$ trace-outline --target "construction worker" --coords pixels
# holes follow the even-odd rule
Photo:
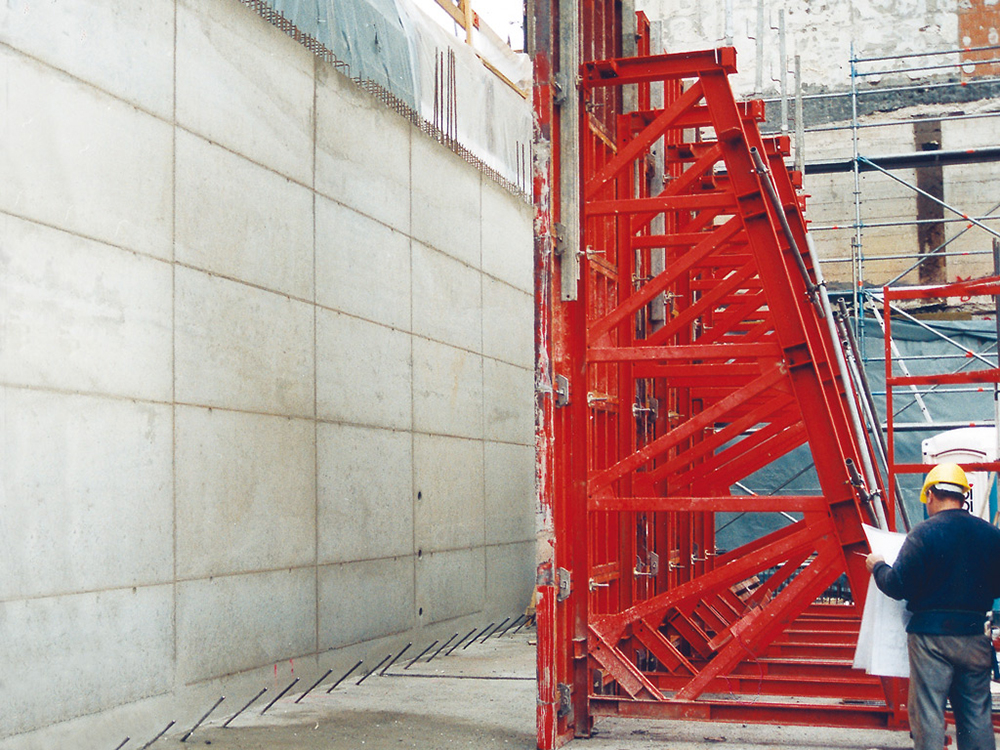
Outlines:
[[[958,750],[995,750],[991,708],[990,677],[994,658],[992,642],[985,634],[986,613],[1000,594],[1000,529],[969,513],[971,488],[964,471],[957,464],[940,464],[927,473],[919,498],[927,507],[928,518],[910,531],[892,567],[878,554],[868,554],[866,564],[880,590],[893,599],[905,600],[912,615],[907,626],[910,673],[908,713],[915,750],[941,750],[945,745],[945,700],[949,699],[955,718]]]

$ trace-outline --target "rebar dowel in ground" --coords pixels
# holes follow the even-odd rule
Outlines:
[[[509,629],[514,626],[521,622],[525,615],[521,614],[516,619],[506,626],[502,632],[500,633],[499,638],[506,634]]]
[[[239,710],[221,726],[225,728],[236,718],[247,709],[269,689],[265,686]]]
[[[429,664],[433,659],[437,657],[440,652],[450,644],[452,640],[458,636],[458,633],[455,633],[427,660]]]
[[[392,657],[391,653],[377,664],[374,668],[359,679],[356,685],[360,685],[370,676]]]
[[[446,652],[446,656],[450,655],[453,651],[471,635],[477,631],[474,629],[461,638]]]
[[[146,750],[154,743],[162,737],[176,722],[172,720],[163,730],[148,742],[141,747],[140,750]]]
[[[358,668],[363,662],[363,660],[360,660],[346,672],[327,690],[327,694],[330,694],[338,685]]]
[[[526,617],[524,621],[517,627],[511,635],[511,636],[516,635],[519,630],[524,627],[529,623],[531,619],[530,617]]]
[[[327,677],[333,672],[331,668],[308,689],[293,702],[298,703],[304,698],[323,681]]]
[[[225,696],[221,696],[213,705],[180,740],[184,744],[192,734],[225,699]]]
[[[463,650],[464,650],[477,641],[480,635],[481,635],[492,627],[496,623],[492,622],[488,626],[481,631],[480,631],[470,640],[463,646]]]
[[[388,669],[395,664],[398,659],[409,649],[412,643],[408,643],[389,663],[383,668],[379,674],[379,676],[384,676]]]
[[[262,710],[261,715],[265,713],[299,681],[299,678],[296,678],[283,690]]]
[[[440,640],[436,640],[427,647],[404,667],[404,670],[407,670],[423,656],[435,646]]]
[[[482,638],[481,643],[485,643],[488,639],[497,633],[510,619],[510,617],[507,617],[496,626],[495,628]]]
[[[128,736],[114,749],[116,750],[120,750],[130,741],[130,737]]]

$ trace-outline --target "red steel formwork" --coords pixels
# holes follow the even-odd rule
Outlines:
[[[862,466],[868,439],[852,428],[848,399],[816,288],[795,176],[783,164],[788,142],[760,136],[761,103],[737,104],[727,78],[736,68],[733,48],[711,51],[584,62],[579,83],[581,230],[578,282],[574,294],[565,293],[566,255],[554,255],[550,187],[558,182],[558,166],[536,170],[539,367],[538,372],[540,542],[538,580],[538,746],[545,749],[590,733],[594,716],[609,715],[863,727],[905,727],[905,682],[868,676],[850,668],[868,582],[862,521],[869,521],[872,508],[852,481],[849,465]],[[733,485],[802,444],[809,444],[822,494],[814,496],[734,496]],[[715,513],[795,513],[800,520],[723,555],[715,546]],[[845,571],[855,597],[852,604],[818,603],[817,599]],[[536,59],[536,104],[541,128],[552,127],[553,109]],[[621,115],[625,87],[638,109]],[[770,179],[787,226],[767,194]],[[881,479],[866,488],[881,503]]]

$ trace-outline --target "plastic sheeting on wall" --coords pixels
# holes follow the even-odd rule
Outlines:
[[[472,47],[455,38],[408,0],[273,0],[273,6],[304,32],[313,36],[331,50],[338,59],[348,64],[351,76],[371,80],[387,89],[429,121],[434,122],[435,82],[435,62],[444,51],[454,50],[456,62],[455,95],[457,106],[457,140],[489,166],[523,189],[527,188],[527,161],[532,135],[532,103],[487,68]],[[526,55],[505,51],[503,64],[513,81],[526,89],[530,87],[530,63]]]

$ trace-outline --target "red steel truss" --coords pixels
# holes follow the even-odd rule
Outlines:
[[[868,551],[861,526],[871,513],[850,478],[849,463],[859,466],[870,445],[852,429],[846,392],[814,282],[796,176],[784,166],[787,140],[761,137],[762,103],[737,104],[727,78],[736,68],[733,48],[700,52],[591,61],[581,65],[579,86],[581,230],[575,299],[565,291],[570,264],[552,251],[558,232],[547,209],[559,169],[536,170],[539,364],[538,435],[541,527],[538,578],[538,746],[549,749],[591,731],[594,716],[611,715],[863,727],[905,727],[905,682],[868,676],[850,668],[868,581],[863,555]],[[804,443],[810,447],[822,494],[814,496],[733,495],[733,485]],[[715,513],[794,513],[800,520],[724,554],[715,548]],[[541,129],[553,127],[553,113],[544,58],[536,60],[536,105]],[[855,598],[850,605],[816,601],[845,571]],[[788,230],[767,192],[770,179]],[[620,115],[626,94],[638,109]],[[880,480],[866,489],[884,497]]]

